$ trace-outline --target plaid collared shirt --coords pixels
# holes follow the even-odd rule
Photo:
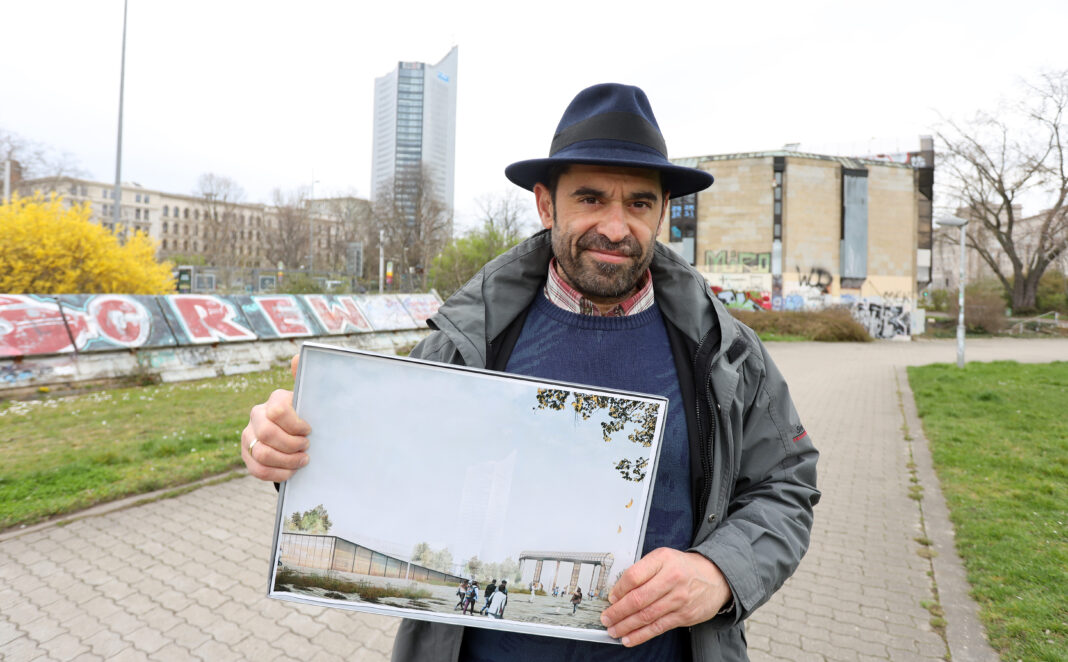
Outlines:
[[[564,281],[556,271],[556,258],[551,259],[548,271],[548,277],[544,292],[550,302],[563,309],[577,314],[608,317],[634,315],[647,309],[654,303],[654,291],[652,286],[651,273],[648,269],[639,281],[640,285],[636,293],[624,301],[616,305],[608,311],[602,313],[595,304]]]

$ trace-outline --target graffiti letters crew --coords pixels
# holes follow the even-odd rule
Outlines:
[[[401,623],[393,650],[393,660],[492,661],[579,659],[736,661],[748,659],[742,624],[793,572],[807,549],[815,504],[817,451],[802,426],[783,378],[755,334],[728,314],[701,275],[671,250],[656,242],[671,197],[694,193],[713,184],[710,173],[672,164],[645,93],[634,87],[602,83],[580,92],[565,111],[546,158],[517,162],[504,171],[511,181],[533,193],[544,230],[489,263],[442,306],[429,323],[436,330],[413,350],[412,357],[666,396],[670,403],[642,558],[623,573],[611,590],[600,620],[624,647],[408,619]],[[296,417],[288,391],[276,391],[267,402],[254,408],[242,437],[242,453],[251,474],[265,480],[283,481],[307,462],[307,424]]]

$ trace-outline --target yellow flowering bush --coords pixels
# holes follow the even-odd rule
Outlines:
[[[0,204],[0,293],[11,294],[167,294],[175,291],[172,273],[173,265],[155,260],[155,242],[142,232],[134,232],[124,244],[115,233],[90,221],[89,203],[65,207],[61,197],[36,194],[29,198],[14,197],[9,204]]]

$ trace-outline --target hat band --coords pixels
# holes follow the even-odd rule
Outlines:
[[[635,143],[655,150],[666,158],[666,143],[660,131],[652,124],[640,116],[627,112],[614,111],[601,113],[576,123],[562,130],[554,136],[550,150],[550,157],[565,148],[578,142],[589,140],[614,140]]]

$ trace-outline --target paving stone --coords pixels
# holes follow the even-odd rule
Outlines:
[[[123,610],[119,610],[102,619],[110,630],[124,636],[137,630],[145,626],[139,617]]]
[[[168,609],[157,605],[147,612],[138,616],[139,620],[143,622],[146,626],[159,632],[164,632],[180,624],[186,622]]]
[[[21,624],[19,629],[24,632],[31,639],[40,645],[65,632],[64,628],[58,621],[47,615],[43,615],[42,617],[25,624]]]
[[[93,653],[110,660],[125,649],[131,648],[131,644],[123,640],[118,633],[105,629],[98,631],[83,641],[90,646]]]
[[[115,654],[115,655],[109,659],[114,662],[146,662],[150,659],[146,653],[133,646],[130,646]]]
[[[151,660],[162,662],[199,662],[201,658],[196,656],[188,649],[172,643],[163,647],[151,655]]]
[[[213,639],[210,639],[192,651],[193,654],[206,662],[217,662],[221,660],[237,659],[233,652],[227,645]]]
[[[215,639],[225,644],[230,645],[234,644],[249,636],[249,632],[236,624],[224,619],[218,619],[203,629]]]
[[[10,660],[13,662],[25,660],[32,660],[48,654],[43,648],[39,647],[37,643],[28,637],[23,636],[5,644],[2,650],[3,660]]]
[[[183,621],[170,629],[164,632],[164,636],[178,645],[190,651],[194,650],[201,645],[213,637],[202,629],[191,625]]]
[[[68,660],[84,653],[89,653],[89,647],[83,643],[76,637],[70,634],[65,633],[48,640],[41,644],[42,648],[46,649],[52,658],[62,660]]]
[[[130,643],[139,650],[150,655],[164,646],[169,643],[168,639],[155,629],[145,626],[123,636],[124,640]]]

